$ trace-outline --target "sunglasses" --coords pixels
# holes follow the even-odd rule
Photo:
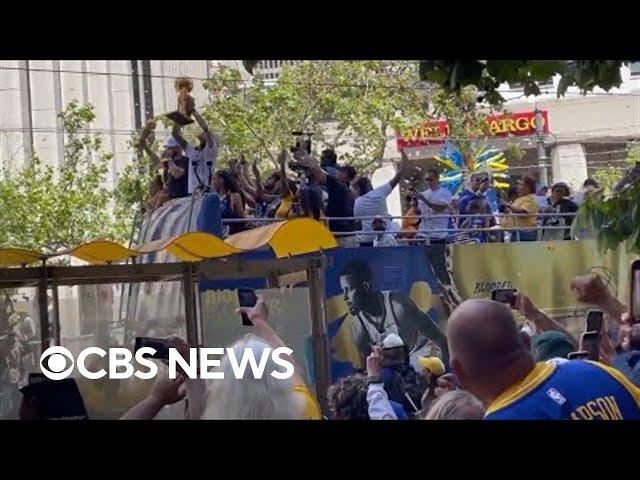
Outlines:
[[[426,177],[425,180],[426,182],[430,182],[434,181],[434,178],[428,177]]]

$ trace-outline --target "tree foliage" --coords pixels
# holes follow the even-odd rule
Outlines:
[[[595,172],[593,176],[603,189],[606,195],[613,193],[614,188],[622,179],[624,175],[624,171],[617,167],[607,166]],[[627,154],[624,163],[630,167],[639,163],[640,163],[640,142],[629,142],[627,149]]]
[[[46,252],[51,252],[92,239],[101,238],[119,240],[123,238],[124,227],[116,221],[112,214],[114,198],[113,191],[106,186],[108,166],[113,154],[103,149],[101,135],[88,133],[86,128],[95,118],[92,105],[81,105],[74,99],[59,114],[63,124],[65,134],[64,157],[60,166],[56,168],[44,164],[36,155],[19,169],[5,171],[0,181],[0,245],[36,249],[44,248]]]
[[[605,60],[539,61],[535,60],[470,60],[434,61],[420,61],[420,78],[433,82],[451,92],[456,92],[468,85],[476,85],[482,99],[492,105],[499,105],[505,100],[498,91],[498,87],[505,82],[510,85],[521,84],[526,95],[540,95],[540,85],[549,82],[557,73],[561,76],[557,93],[558,97],[563,96],[570,86],[576,86],[584,93],[599,87],[607,91],[614,87],[619,87],[621,83],[620,68],[629,61]]]
[[[610,184],[608,192],[602,189],[594,196],[586,199],[580,208],[573,226],[575,232],[586,230],[597,233],[598,248],[603,251],[616,248],[621,242],[625,244],[627,251],[640,254],[640,180],[638,172],[640,161],[640,143],[634,142],[629,144],[628,153],[626,161],[631,165],[637,165],[614,180],[619,184],[614,188]],[[620,182],[623,177],[628,177],[628,181]]]
[[[386,142],[398,131],[421,120],[424,115],[424,93],[420,90],[416,63],[404,61],[305,61],[283,67],[275,84],[266,88],[261,75],[255,75],[249,83],[243,82],[239,71],[226,67],[219,68],[205,84],[213,98],[204,108],[205,116],[212,126],[221,133],[223,146],[222,158],[231,158],[243,153],[271,161],[271,167],[275,169],[278,150],[291,146],[294,140],[291,131],[313,132],[313,147],[316,154],[323,148],[332,147],[340,150],[342,159],[364,172],[370,172],[382,162]]]

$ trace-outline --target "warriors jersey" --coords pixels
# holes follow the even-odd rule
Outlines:
[[[484,418],[500,420],[535,419],[609,420],[640,419],[640,389],[635,386],[619,371],[599,363],[581,360],[574,360],[558,364],[545,362],[538,362],[532,371],[521,381],[510,387],[489,404]]]

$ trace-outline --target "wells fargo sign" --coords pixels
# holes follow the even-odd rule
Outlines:
[[[492,136],[501,137],[505,137],[509,135],[520,136],[535,135],[535,111],[529,111],[509,114],[491,115],[487,117],[488,128]],[[438,144],[442,144],[449,133],[449,127],[446,120],[430,121],[428,120],[419,126],[408,129],[401,135],[397,135],[397,148],[402,149],[406,147],[413,147]],[[548,114],[546,110],[541,110],[541,112],[544,134],[549,132]]]

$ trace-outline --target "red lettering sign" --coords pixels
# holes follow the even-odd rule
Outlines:
[[[535,135],[535,111],[528,111],[509,114],[490,115],[486,118],[491,136],[501,137],[505,137],[509,135],[520,136]],[[400,150],[407,147],[417,147],[421,146],[443,144],[449,131],[446,120],[431,121],[427,120],[420,125],[409,129],[401,134],[397,135],[397,148]],[[548,111],[542,109],[541,114],[543,125],[543,133],[549,133]]]

